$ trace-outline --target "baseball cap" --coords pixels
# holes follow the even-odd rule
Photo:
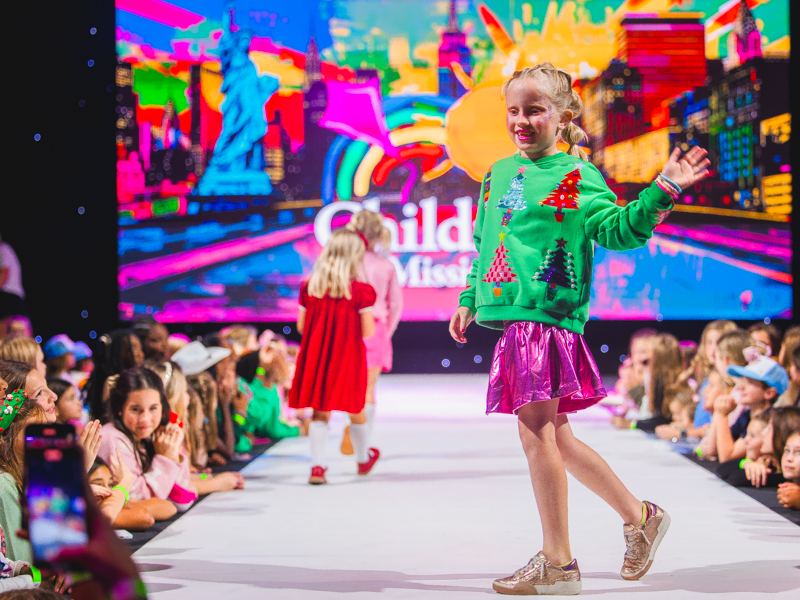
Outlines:
[[[738,377],[744,377],[764,382],[777,390],[778,395],[782,394],[789,386],[789,379],[786,370],[778,363],[772,359],[762,355],[758,357],[746,366],[729,366],[726,372],[730,375]]]
[[[74,354],[76,361],[92,357],[92,351],[86,343],[82,341],[79,341],[74,344]]]
[[[47,359],[56,358],[70,353],[75,354],[75,343],[65,334],[59,334],[49,339],[42,347],[42,349]]]

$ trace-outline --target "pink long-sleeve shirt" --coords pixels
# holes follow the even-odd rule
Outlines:
[[[403,304],[402,291],[400,287],[395,268],[391,261],[385,257],[373,251],[367,250],[364,259],[364,269],[368,282],[375,290],[377,298],[372,310],[374,318],[386,324],[390,336],[394,333],[400,320]]]
[[[131,500],[142,500],[150,498],[170,499],[179,505],[189,503],[197,497],[192,491],[189,467],[189,461],[185,456],[179,464],[161,455],[155,455],[150,468],[147,472],[143,472],[131,442],[127,436],[116,428],[112,423],[107,423],[101,429],[101,442],[98,456],[108,464],[119,447],[121,458],[131,471],[135,478],[132,488],[128,491]]]

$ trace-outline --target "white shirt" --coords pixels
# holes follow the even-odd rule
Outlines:
[[[16,295],[24,299],[25,293],[22,286],[21,273],[21,266],[17,257],[13,249],[6,242],[0,242],[0,271],[4,269],[8,269],[8,275],[7,280],[2,287],[2,291]]]

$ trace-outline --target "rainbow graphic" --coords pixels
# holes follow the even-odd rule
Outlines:
[[[442,174],[452,168],[450,161],[445,158],[446,136],[444,125],[446,111],[453,103],[454,99],[436,96],[420,95],[384,99],[383,106],[392,144],[400,150],[398,158],[388,156],[380,146],[340,135],[333,142],[325,158],[322,180],[322,202],[328,204],[336,199],[344,201],[367,196],[371,183],[382,187],[392,169],[402,164],[409,167],[410,175],[401,192],[401,203],[407,202],[410,192],[420,175],[419,170],[411,159],[422,158],[422,178],[429,180]]]

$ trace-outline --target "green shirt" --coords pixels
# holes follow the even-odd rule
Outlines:
[[[13,478],[10,474],[3,472],[0,476],[0,525],[5,535],[6,541],[7,557],[11,560],[21,560],[28,563],[33,564],[32,548],[29,542],[17,536],[17,532],[22,526],[22,512],[19,491]]]
[[[459,304],[470,309],[480,325],[501,330],[505,321],[534,321],[555,325],[582,335],[588,317],[595,243],[610,250],[629,250],[644,246],[656,227],[672,209],[672,197],[653,184],[643,191],[637,200],[621,208],[600,173],[593,164],[561,152],[534,162],[518,154],[495,163],[483,179],[473,239],[479,256],[473,263],[465,291],[461,293]]]
[[[277,388],[274,384],[268,388],[264,386],[260,380],[257,378],[248,384],[253,392],[253,397],[248,406],[247,418],[243,430],[251,432],[258,437],[267,437],[275,440],[299,436],[300,432],[298,427],[289,425],[280,420],[280,400]]]

